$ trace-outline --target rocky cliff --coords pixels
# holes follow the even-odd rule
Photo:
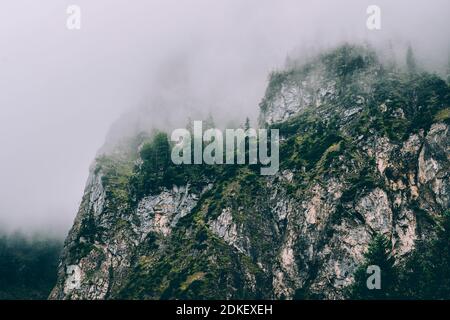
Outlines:
[[[174,167],[163,162],[155,168],[154,138],[143,135],[137,137],[127,146],[99,157],[93,165],[77,217],[67,238],[59,269],[57,284],[50,295],[51,299],[171,299],[175,298],[220,299],[260,298],[269,299],[310,297],[324,299],[345,299],[345,290],[354,280],[354,272],[362,262],[367,249],[375,235],[384,235],[389,241],[396,263],[401,264],[414,250],[417,242],[433,238],[436,222],[450,206],[450,134],[449,130],[450,104],[449,86],[436,75],[386,68],[371,49],[347,45],[321,55],[299,67],[272,74],[261,106],[260,125],[281,130],[280,172],[273,176],[260,176],[258,167],[242,165]]]

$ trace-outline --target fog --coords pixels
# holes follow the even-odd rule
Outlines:
[[[449,49],[450,7],[448,0],[406,1],[384,1],[218,0],[132,0],[77,0],[65,1],[5,0],[0,7],[0,229],[9,231],[19,229],[29,232],[39,231],[63,236],[70,227],[79,205],[90,165],[105,139],[112,124],[124,114],[135,108],[149,108],[152,124],[186,123],[188,114],[197,117],[211,113],[217,122],[224,124],[229,122],[240,123],[248,116],[255,121],[258,113],[258,104],[263,96],[269,72],[282,68],[288,55],[295,55],[332,46],[343,41],[369,42],[376,45],[391,42],[396,48],[404,48],[411,42],[420,64],[433,71],[447,63]],[[381,30],[371,31],[366,28],[366,9],[371,3],[381,7]],[[81,30],[66,29],[67,6],[76,3],[81,9]]]

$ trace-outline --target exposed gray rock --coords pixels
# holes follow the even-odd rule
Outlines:
[[[292,153],[276,176],[254,177],[244,170],[227,179],[218,176],[213,183],[204,183],[203,192],[193,193],[189,185],[175,187],[144,196],[134,207],[114,202],[111,197],[111,186],[105,182],[105,171],[92,169],[77,217],[67,239],[59,268],[58,281],[50,297],[54,299],[104,299],[121,297],[156,298],[189,298],[189,286],[204,289],[202,298],[293,298],[303,295],[328,299],[343,299],[345,289],[354,282],[353,273],[363,261],[365,252],[376,234],[385,235],[390,241],[396,261],[400,263],[414,248],[417,240],[429,237],[432,221],[450,207],[450,141],[448,123],[438,122],[410,133],[400,139],[390,138],[384,131],[371,128],[357,132],[352,131],[357,120],[363,127],[372,117],[361,118],[372,98],[373,86],[381,68],[369,55],[362,58],[350,51],[349,55],[357,69],[348,75],[339,69],[331,71],[326,59],[316,61],[304,70],[282,74],[263,100],[260,121],[264,125],[285,123],[302,115],[314,114],[324,127],[333,122],[341,138],[325,148],[307,170],[305,162],[295,162],[301,154]],[[410,116],[407,107],[393,107],[388,99],[372,106],[382,115],[404,120]],[[308,133],[306,129],[290,140],[286,137],[282,143],[293,143],[287,146],[295,151],[303,136]]]

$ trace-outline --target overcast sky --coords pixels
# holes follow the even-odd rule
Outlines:
[[[257,118],[259,101],[264,93],[268,73],[283,66],[287,55],[303,48],[329,46],[341,41],[370,41],[374,43],[390,39],[401,47],[411,41],[423,63],[432,67],[445,63],[448,56],[450,2],[446,0],[408,1],[239,0],[164,0],[158,1],[130,0],[3,0],[0,8],[0,228],[11,230],[19,228],[65,234],[73,221],[82,195],[90,164],[104,141],[111,124],[129,109],[151,104],[154,119],[173,117],[183,118],[194,109],[212,113],[219,121],[242,120],[247,116]],[[369,32],[366,27],[366,8],[371,3],[381,7],[382,30]],[[81,7],[81,30],[69,31],[66,27],[66,9],[71,3]],[[163,106],[155,102],[163,95],[170,103]],[[190,111],[182,101],[193,101]]]

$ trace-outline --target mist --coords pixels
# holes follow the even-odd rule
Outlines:
[[[450,3],[446,0],[410,1],[382,1],[216,0],[164,0],[158,1],[86,0],[57,1],[9,0],[1,3],[0,19],[0,231],[44,232],[62,236],[70,228],[82,196],[90,165],[110,132],[111,125],[131,110],[142,108],[148,110],[148,124],[157,126],[186,124],[188,115],[194,118],[212,114],[218,123],[242,123],[247,116],[256,121],[258,104],[264,94],[268,73],[283,68],[287,56],[295,56],[330,47],[342,42],[365,42],[382,46],[389,41],[400,50],[411,44],[421,65],[432,71],[439,71],[449,58]],[[366,7],[376,3],[381,9],[381,30],[371,31],[366,28]],[[81,7],[81,30],[66,29],[67,7],[73,3]],[[124,130],[136,124],[132,117],[129,122],[120,122]]]

